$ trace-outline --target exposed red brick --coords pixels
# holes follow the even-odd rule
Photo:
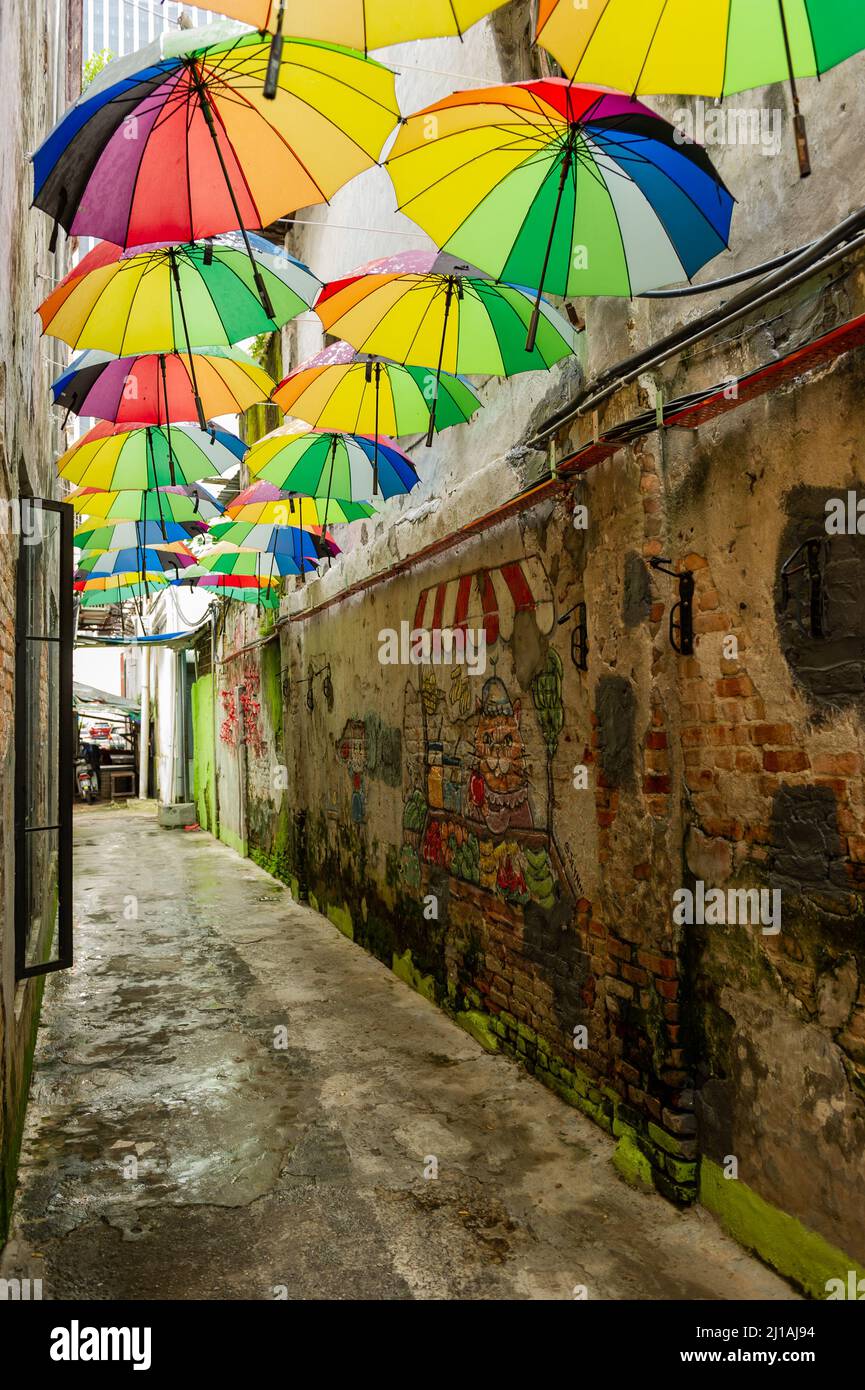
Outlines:
[[[796,772],[806,770],[810,764],[807,754],[801,750],[786,749],[788,750],[766,750],[763,754],[763,766],[765,770],[772,772]]]

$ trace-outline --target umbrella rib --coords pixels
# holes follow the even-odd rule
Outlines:
[[[721,236],[700,205],[679,182],[672,174],[663,171],[665,177],[694,208],[706,224],[722,242],[725,247],[729,248],[729,242]],[[627,173],[627,159],[621,162],[626,167],[618,167],[614,172],[633,183],[652,209],[671,241],[671,245],[675,246],[661,214],[643,191]],[[620,162],[610,150],[604,148],[602,142],[596,140],[588,131],[586,137],[586,145],[597,144],[602,154],[618,166]],[[653,168],[657,168],[650,160],[634,151],[634,163]]]
[[[332,72],[326,72],[306,65],[289,57],[283,59],[281,66],[284,70],[295,69],[304,74],[312,74],[328,83],[348,90],[363,98],[366,103],[377,107],[383,112],[393,117],[395,123],[400,117],[400,112],[377,97],[370,94],[368,90]],[[260,76],[253,77],[250,73],[249,90],[258,90],[261,80]],[[372,59],[365,63],[361,62],[360,66],[369,66],[388,71],[383,65]],[[312,104],[292,90],[289,94],[308,106]],[[233,90],[242,93],[244,88],[236,81],[230,84]],[[325,44],[311,40],[306,46],[321,47],[329,47]],[[290,44],[303,45],[305,40],[292,38]],[[328,117],[324,117],[330,124],[336,124]],[[211,70],[216,73],[217,69],[215,64]],[[312,107],[318,115],[323,113]],[[336,127],[345,134],[341,127]]]
[[[242,287],[245,293],[254,299],[258,298],[246,282],[234,267],[233,261],[229,262],[226,258],[228,255],[240,257],[243,264],[248,264],[249,258],[237,248],[226,248],[222,251],[215,253],[214,260],[218,259],[220,265],[226,273],[234,277]],[[228,328],[222,316],[212,292],[203,275],[200,276],[228,341]],[[275,278],[290,292],[303,302],[302,297],[293,290],[291,286],[285,285],[277,275]],[[264,265],[259,264],[259,270],[261,274],[274,274]],[[249,335],[244,333],[235,342]]]
[[[662,6],[657,18],[651,37],[647,43],[645,52],[636,81],[632,89],[632,95],[635,96],[638,90],[656,38],[660,29],[661,24],[668,8],[669,0],[663,0]]]
[[[441,294],[447,295],[447,277],[440,277],[427,312],[431,311],[437,298]],[[405,356],[404,361],[407,362],[421,328],[423,327],[424,319],[420,319],[410,342],[408,351]],[[458,326],[456,358],[457,364],[459,357],[459,323]]]
[[[517,147],[517,143],[502,143],[493,150],[485,150],[460,164],[457,169],[451,168],[418,191],[403,203],[397,205],[397,211],[403,211],[419,198],[424,196],[453,176],[457,172],[461,172],[480,160],[488,158],[491,153],[500,153]],[[550,147],[555,142],[551,141],[544,145],[532,148],[529,154],[510,172],[515,172],[516,168],[524,168],[536,158],[539,162],[549,157]],[[481,199],[474,207],[479,207],[485,199]],[[454,132],[454,134],[463,134],[466,132]],[[493,187],[497,187],[501,180]],[[484,198],[490,195],[486,193]]]
[[[300,157],[295,147],[285,138],[280,130],[271,123],[266,122],[272,132],[301,169],[320,195],[322,201],[326,204],[330,201],[318,181],[306,164]],[[257,109],[254,104],[237,92],[237,88],[231,88],[228,84],[224,83],[226,89],[224,93],[220,91],[219,100],[234,104],[242,107],[246,110],[252,110],[258,115]],[[214,107],[215,111],[226,136],[230,147],[234,153],[234,148],[228,135],[224,122],[219,114],[218,109]],[[249,187],[242,166],[238,160],[238,167],[249,192]],[[334,128],[345,134],[337,124],[324,117]],[[295,93],[291,93],[300,101],[304,100]],[[314,110],[309,103],[302,103]],[[250,190],[250,200],[254,201]],[[315,114],[322,115],[321,111]]]
[[[128,245],[129,240],[133,209],[142,167],[147,150],[149,139],[142,142],[141,154],[135,169],[135,173],[129,198],[124,245]],[[156,128],[161,113],[158,113],[152,129]],[[175,76],[179,79],[179,73]],[[175,88],[179,84],[175,83]]]

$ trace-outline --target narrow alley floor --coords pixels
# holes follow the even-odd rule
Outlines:
[[[153,807],[96,808],[76,814],[77,965],[48,980],[21,1165],[13,1235],[3,1261],[3,1274],[43,1278],[44,1297],[56,1299],[571,1299],[580,1284],[592,1299],[792,1299],[794,1292],[724,1235],[705,1211],[678,1212],[659,1197],[633,1192],[612,1169],[613,1141],[506,1058],[489,1055],[456,1025],[262,871],[206,834],[158,829]],[[439,1177],[424,1177],[434,1155]]]

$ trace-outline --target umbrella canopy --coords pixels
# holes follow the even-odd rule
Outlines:
[[[216,542],[225,541],[238,548],[251,549],[270,554],[293,556],[295,560],[313,558],[317,561],[340,553],[340,548],[329,534],[321,532],[321,528],[305,529],[297,525],[257,524],[249,522],[222,521],[214,523],[210,528],[210,534]]]
[[[341,501],[368,500],[379,493],[385,498],[409,492],[420,480],[409,458],[391,441],[328,431],[310,431],[295,434],[277,431],[254,444],[245,459],[248,469],[257,479],[268,482],[280,489],[321,500],[334,499]]]
[[[256,403],[267,399],[276,385],[268,373],[238,348],[210,347],[193,353],[191,361],[177,352],[120,357],[96,350],[83,352],[51,386],[55,403],[78,415],[93,417],[127,426],[135,424],[163,425],[168,422],[197,421],[196,388],[206,419],[243,412]]]
[[[88,576],[97,577],[139,571],[162,573],[183,570],[196,563],[196,557],[185,547],[174,549],[148,548],[127,548],[105,551],[85,551],[78,559],[77,576],[83,578]]]
[[[717,97],[789,79],[791,69],[797,77],[818,76],[865,47],[865,7],[846,0],[770,0],[716,0],[711,4],[669,4],[667,0],[603,0],[582,8],[569,0],[539,0],[536,40],[554,56],[568,77],[578,82],[598,83],[636,94],[686,93]]]
[[[285,39],[271,101],[261,90],[270,57],[270,39],[226,20],[203,29],[168,33],[133,54],[109,64],[67,112],[34,156],[34,202],[72,235],[100,237],[126,247],[173,240],[190,241],[228,230],[264,227],[297,208],[325,202],[353,176],[374,165],[399,116],[392,72],[355,51],[301,39]]]
[[[114,491],[184,486],[227,473],[241,461],[246,451],[245,443],[230,432],[214,427],[206,433],[190,425],[152,426],[129,429],[102,421],[91,429],[57,461],[59,475],[82,487]]]
[[[181,487],[140,490],[107,491],[82,487],[74,490],[63,499],[75,508],[76,513],[110,522],[117,521],[146,521],[167,522],[207,520],[222,514],[224,507],[202,487]]]
[[[525,347],[533,313],[533,295],[518,287],[497,283],[436,252],[415,251],[372,263],[350,277],[326,286],[316,305],[316,311],[328,333],[341,337],[365,353],[379,353],[400,361],[419,365],[438,364],[427,439],[432,441],[442,371],[507,376],[531,369],[547,369],[561,359],[578,351],[580,336],[575,327],[542,299],[536,339],[530,352]]]
[[[147,588],[164,588],[171,582],[163,573],[132,571],[131,572],[97,577],[75,582],[74,587],[76,591],[88,595],[103,595],[101,601],[118,601],[116,595],[125,588],[139,589],[143,594]]]
[[[804,120],[800,112],[796,78],[820,75],[865,47],[865,6],[855,0],[713,0],[713,4],[671,4],[666,0],[603,0],[591,6],[576,6],[572,0],[539,0],[536,40],[554,55],[568,77],[580,82],[596,82],[636,94],[688,93],[716,97],[782,81],[791,82],[800,173],[806,177],[811,169]]]
[[[86,523],[76,528],[73,538],[75,546],[83,550],[102,551],[118,549],[163,548],[167,545],[186,542],[192,536],[206,532],[207,523],[199,519],[184,522],[164,521],[129,521],[106,525]]]
[[[76,585],[80,607],[103,607],[134,600],[148,599],[152,597],[154,590],[166,587],[161,576],[150,576],[144,579],[134,576],[127,583],[113,590],[89,590],[79,591]]]
[[[317,427],[376,437],[418,434],[429,429],[432,403],[436,398],[436,373],[434,368],[401,365],[384,359],[360,354],[347,343],[339,341],[299,366],[280,383],[272,398],[285,411]],[[435,430],[466,422],[482,405],[472,388],[460,378],[442,373],[437,399]]]
[[[335,523],[345,523],[367,518],[375,514],[375,506],[363,501],[339,500],[332,498],[319,504],[314,498],[295,496],[266,482],[257,481],[238,495],[225,510],[228,517],[237,522],[262,523],[309,528]]]
[[[364,265],[355,274],[325,286],[314,308],[328,333],[343,338],[364,353],[381,354],[400,362],[426,366],[441,359],[442,369],[450,373],[507,376],[529,370],[546,368],[580,350],[581,333],[545,300],[534,351],[525,352],[525,337],[532,314],[534,294],[512,285],[496,283],[470,267],[434,251],[412,251]]]
[[[275,312],[269,316],[262,306],[243,239],[237,232],[202,241],[170,245],[137,246],[128,251],[107,242],[94,247],[65,277],[39,308],[44,330],[75,348],[94,348],[122,355],[183,350],[205,344],[222,347],[280,326],[311,306],[322,284],[307,267],[259,236],[248,235],[253,258]]]
[[[508,0],[415,0],[410,4],[398,4],[391,0],[320,0],[316,6],[304,0],[219,0],[218,10],[258,29],[344,44],[363,51],[422,38],[460,36],[478,20],[502,6]]]
[[[271,580],[279,577],[294,576],[317,569],[318,557],[300,554],[296,556],[286,551],[271,551],[267,554],[251,549],[239,549],[233,545],[223,542],[215,546],[200,558],[199,568],[212,574],[227,577],[243,576]]]
[[[548,79],[457,93],[406,119],[387,162],[402,211],[422,226],[440,246],[502,280],[538,290],[532,329],[539,327],[541,291],[562,295],[632,295],[690,277],[727,246],[734,202],[702,148],[682,140],[672,126],[642,104],[618,93]]]
[[[195,587],[204,589],[222,598],[237,602],[255,603],[259,608],[277,609],[279,605],[279,587],[254,584],[250,586],[238,584],[223,584],[217,585],[202,578],[195,582]]]

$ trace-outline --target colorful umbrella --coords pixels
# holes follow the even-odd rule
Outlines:
[[[419,434],[430,429],[433,401],[436,405],[434,427],[437,431],[467,421],[482,405],[472,388],[460,378],[443,373],[437,386],[436,369],[404,365],[358,353],[346,342],[337,342],[299,366],[280,383],[272,398],[284,411],[317,427],[373,437]]]
[[[256,584],[248,586],[238,584],[226,585],[216,585],[206,581],[202,578],[195,582],[195,586],[229,601],[254,603],[260,608],[277,609],[279,605],[279,591],[277,586],[263,586]]]
[[[233,545],[224,542],[215,546],[200,558],[199,569],[224,577],[236,577],[240,576],[271,580],[277,577],[296,576],[303,573],[317,569],[318,557],[307,554],[297,556],[285,551],[272,551],[264,557],[262,552],[250,549],[239,549]]]
[[[327,431],[289,432],[283,427],[255,443],[245,458],[249,471],[257,478],[286,491],[318,499],[369,500],[380,492],[384,498],[407,493],[420,481],[410,460],[392,441]]]
[[[139,424],[162,425],[168,422],[194,421],[198,419],[196,392],[206,418],[242,413],[256,403],[268,399],[276,384],[266,371],[238,348],[210,347],[193,353],[191,361],[176,352],[121,357],[94,350],[83,352],[53,384],[54,402],[70,412],[126,425]]]
[[[251,549],[270,554],[293,556],[297,560],[330,558],[340,554],[340,548],[329,534],[321,532],[321,528],[305,529],[297,525],[257,524],[249,522],[222,521],[213,523],[209,531],[215,541],[228,543],[238,548]]]
[[[128,521],[107,525],[84,524],[76,529],[73,537],[75,546],[83,550],[102,551],[118,549],[163,548],[167,545],[186,542],[192,536],[206,532],[208,524],[201,519],[181,523],[170,521]]]
[[[592,5],[576,6],[572,0],[540,0],[536,38],[559,62],[567,76],[579,82],[599,83],[637,94],[689,93],[717,97],[781,81],[791,81],[802,176],[810,172],[804,121],[800,113],[796,78],[820,75],[865,47],[865,7],[856,0],[714,0],[710,3],[672,4],[665,0],[598,0]]]
[[[144,573],[133,571],[128,573],[122,573],[88,579],[84,581],[75,581],[74,590],[86,596],[101,596],[101,602],[120,601],[118,595],[127,588],[141,594],[146,594],[149,588],[166,588],[171,581],[162,573]]]
[[[166,34],[133,54],[109,64],[64,116],[34,156],[35,203],[71,234],[101,237],[125,247],[168,241],[191,241],[227,230],[264,227],[297,208],[325,202],[350,179],[374,165],[399,116],[392,72],[357,52],[293,37],[285,41],[272,102],[263,101],[262,86],[269,60],[270,39],[228,21],[202,29]]]
[[[89,575],[95,577],[139,571],[162,573],[183,570],[196,563],[196,557],[185,547],[174,549],[148,548],[127,548],[105,551],[86,551],[78,558],[77,573],[80,578]]]
[[[329,523],[345,523],[368,518],[376,513],[375,506],[363,501],[341,500],[331,498],[326,506],[320,506],[314,498],[295,496],[278,488],[267,482],[256,481],[251,486],[239,493],[225,509],[225,514],[235,522],[264,523],[289,526],[298,526],[304,529],[325,526]]]
[[[236,233],[197,243],[132,248],[128,253],[109,243],[98,244],[60,283],[39,308],[44,330],[75,348],[93,348],[122,355],[185,351],[200,425],[206,422],[192,348],[206,344],[224,348],[239,340],[274,330],[311,306],[322,284],[304,265],[254,234],[247,237],[256,271],[267,292],[269,311],[264,309],[242,238]]]
[[[113,590],[97,591],[86,590],[78,592],[78,602],[83,607],[103,607],[134,600],[147,599],[153,597],[153,590],[167,587],[161,576],[152,576],[146,579],[133,576],[127,583]]]
[[[210,519],[222,514],[224,510],[220,503],[200,486],[138,490],[107,491],[90,488],[77,488],[62,499],[73,506],[78,514],[107,521],[131,521],[180,522]]]
[[[457,93],[406,119],[387,163],[403,211],[421,225],[441,247],[505,281],[538,289],[527,345],[533,349],[539,321],[542,290],[565,296],[637,294],[691,276],[727,246],[733,202],[702,147],[678,141],[674,128],[642,104],[616,93],[550,79]]]
[[[269,30],[277,35],[285,34],[343,44],[363,51],[423,38],[459,36],[479,20],[505,4],[507,0],[414,0],[409,4],[385,0],[321,0],[313,6],[306,0],[218,0],[219,11],[253,26],[260,31]]]
[[[531,353],[525,350],[525,340],[533,313],[533,296],[516,286],[496,283],[471,268],[433,251],[411,251],[367,265],[350,277],[326,285],[314,308],[328,333],[346,340],[361,352],[382,354],[404,363],[438,366],[428,437],[431,442],[441,372],[508,376],[528,370],[545,369],[579,349],[580,336],[575,327],[543,300],[537,339]]]
[[[206,432],[189,425],[150,426],[128,429],[105,421],[96,425],[59,458],[57,466],[59,475],[82,487],[114,491],[186,486],[214,476],[226,474],[242,460],[247,447],[237,436],[215,426]]]

